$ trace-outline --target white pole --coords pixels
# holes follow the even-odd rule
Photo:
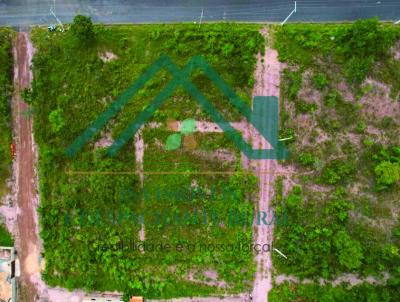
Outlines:
[[[50,12],[55,18],[62,28],[62,32],[64,32],[64,27],[62,23],[55,14],[52,10],[51,8],[50,11]]]
[[[291,135],[290,137],[279,139],[279,141],[285,141],[289,140],[293,138]]]
[[[50,12],[55,18],[61,27],[62,28],[62,32],[64,32],[64,27],[62,23],[58,18],[55,13],[56,1],[57,0],[53,0],[53,8],[50,8]]]
[[[287,256],[282,253],[282,252],[275,248],[273,249],[280,254],[280,255],[286,259],[287,259]]]
[[[202,8],[200,19],[199,24],[199,28],[200,28],[202,21],[204,9]]]
[[[284,25],[287,21],[293,14],[297,12],[297,1],[295,1],[295,7],[292,11],[286,18],[282,23],[281,21],[281,25]]]

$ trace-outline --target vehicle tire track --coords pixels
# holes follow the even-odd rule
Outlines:
[[[263,58],[259,53],[256,71],[256,82],[252,96],[275,96],[279,98],[279,92],[281,64],[278,60],[278,55],[277,51],[272,49],[267,46]],[[273,195],[273,187],[275,179],[275,173],[263,173],[263,171],[276,171],[278,166],[277,161],[272,159],[264,159],[253,161],[252,166],[254,166],[259,178],[259,196],[258,211],[268,213],[270,212],[271,202]],[[257,269],[252,296],[254,302],[264,302],[268,301],[268,294],[272,287],[272,273],[273,267],[272,262],[271,251],[268,253],[261,253],[256,256]],[[269,227],[263,226],[257,228],[255,234],[255,241],[259,244],[268,244],[272,247],[273,235],[273,223]],[[251,135],[257,148],[262,149],[269,148],[268,143],[259,135]],[[271,128],[272,119],[262,121]],[[267,37],[267,31],[264,27],[261,31],[264,37]],[[263,111],[262,115],[267,117],[267,113]]]
[[[34,167],[36,160],[36,154],[32,131],[32,118],[23,114],[30,108],[22,99],[20,94],[23,89],[30,87],[32,79],[32,74],[30,68],[33,52],[33,48],[29,41],[27,33],[18,33],[13,47],[14,63],[14,91],[12,99],[12,106],[13,124],[16,140],[16,156],[17,172],[16,179],[18,212],[17,221],[17,232],[16,245],[20,261],[21,269],[21,275],[20,280],[24,288],[25,296],[29,301],[35,301],[38,294],[34,283],[35,274],[40,274],[40,266],[39,262],[40,254],[40,242],[38,234],[38,220],[36,210],[38,203],[36,187],[36,180]]]

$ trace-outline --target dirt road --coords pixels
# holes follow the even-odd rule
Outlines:
[[[277,96],[279,100],[280,75],[281,65],[278,59],[277,51],[267,47],[263,58],[259,54],[256,72],[256,84],[253,92],[253,96]],[[253,302],[264,302],[268,301],[268,294],[272,287],[272,264],[271,253],[261,253],[256,256],[257,270],[255,282],[253,290]],[[270,212],[270,205],[273,194],[273,188],[275,177],[275,173],[258,173],[259,181],[259,198],[258,211]],[[256,243],[263,244],[267,243],[271,245],[273,237],[273,223],[269,228],[263,227],[258,228],[255,239]],[[275,171],[278,165],[276,160],[264,159],[262,160],[252,161],[251,165],[255,167],[255,172],[268,171]],[[254,144],[261,149],[270,148],[267,142],[258,135],[252,135],[255,140]],[[265,37],[268,33],[263,29],[262,33]],[[273,120],[265,120],[265,123],[269,123]]]
[[[17,220],[17,232],[16,245],[20,260],[21,270],[21,280],[23,287],[24,297],[24,301],[35,301],[37,293],[34,283],[32,281],[34,275],[40,273],[39,259],[40,255],[40,242],[38,236],[38,221],[36,213],[36,209],[38,202],[36,187],[36,179],[34,167],[36,159],[36,152],[33,140],[32,131],[32,118],[23,113],[28,110],[28,105],[20,98],[20,93],[24,88],[29,87],[32,80],[32,74],[30,70],[30,65],[33,53],[33,48],[29,41],[26,33],[18,33],[13,50],[14,60],[14,85],[15,89],[12,101],[13,127],[15,132],[17,173],[16,179],[18,215]]]

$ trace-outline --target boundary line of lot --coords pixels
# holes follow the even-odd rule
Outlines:
[[[142,173],[146,175],[170,175],[181,174],[206,175],[221,174],[221,175],[246,174],[291,174],[288,172],[286,173],[282,171],[277,172],[277,171],[262,170],[257,172],[249,171],[178,171],[174,172],[168,171],[67,171],[67,174],[72,175],[90,175],[94,174],[113,175],[127,175],[140,174]]]

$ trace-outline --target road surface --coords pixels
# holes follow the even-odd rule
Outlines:
[[[77,13],[91,15],[95,22],[110,23],[142,23],[165,22],[184,22],[215,21],[282,22],[294,8],[294,1],[288,0],[137,0],[133,1],[125,0],[67,0],[63,1],[43,0],[0,0],[0,25],[21,26],[36,24],[52,24],[57,22],[50,14],[50,8],[55,4],[55,11],[61,22],[70,22]],[[298,0],[297,5],[297,12],[291,17],[289,21],[340,21],[355,20],[361,18],[377,17],[383,20],[400,20],[400,0]]]
[[[19,255],[21,266],[21,280],[24,286],[24,293],[29,297],[29,301],[34,301],[37,294],[34,278],[40,273],[40,240],[38,236],[38,221],[36,209],[38,205],[38,199],[36,187],[36,179],[34,167],[36,159],[36,152],[33,140],[32,129],[32,118],[23,113],[28,110],[28,105],[20,98],[20,92],[25,88],[29,87],[32,80],[32,74],[30,70],[30,66],[33,53],[33,49],[26,33],[19,33],[16,38],[13,49],[14,55],[14,92],[12,101],[13,123],[16,139],[17,189],[17,202],[18,208],[16,244]]]

